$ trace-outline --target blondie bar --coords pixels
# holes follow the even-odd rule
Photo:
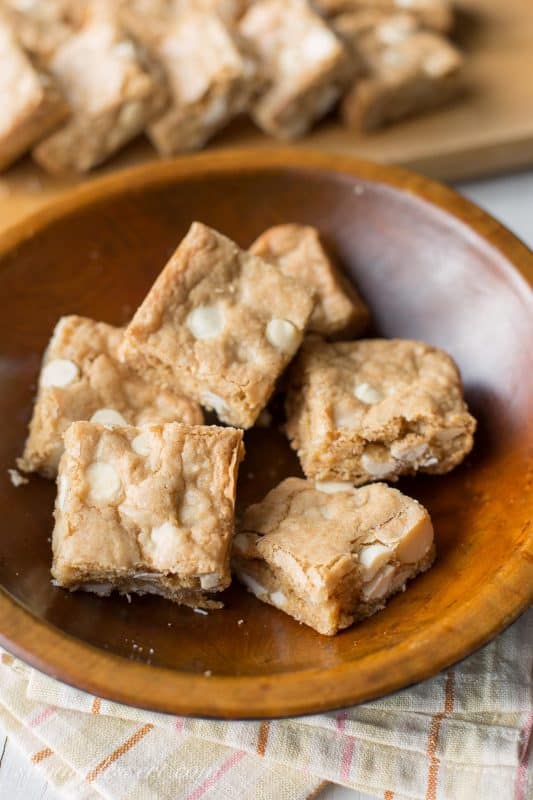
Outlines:
[[[273,227],[265,231],[252,245],[251,252],[275,264],[285,274],[300,280],[315,290],[317,301],[307,329],[327,337],[354,336],[359,335],[367,325],[369,317],[368,310],[355,288],[333,263],[322,245],[317,230],[310,226],[286,224]]]
[[[62,436],[73,421],[90,420],[110,426],[141,425],[176,421],[201,425],[203,418],[200,406],[187,398],[159,388],[127,368],[118,359],[118,351],[123,335],[122,329],[78,316],[69,316],[59,320],[43,360],[39,387],[24,453],[18,464],[24,471],[36,471],[47,477],[55,477],[63,446]]]
[[[125,8],[123,14],[126,25],[146,46],[155,60],[162,65],[171,94],[171,103],[164,113],[148,125],[147,132],[150,139],[161,154],[167,155],[200,148],[234,117],[245,109],[256,87],[256,70],[253,61],[240,52],[231,34],[216,13],[193,9],[159,17],[145,17]]]
[[[60,462],[53,537],[53,577],[57,585],[73,590],[79,588],[105,596],[114,591],[159,594],[175,602],[198,607],[221,606],[203,593],[222,591],[230,582],[229,561],[231,540],[234,532],[234,505],[238,467],[243,455],[242,432],[229,428],[190,426],[174,423],[139,428],[127,427],[111,429],[89,422],[75,422],[65,434],[65,451]]]
[[[4,169],[64,121],[69,114],[68,106],[54,80],[50,75],[36,66],[21,46],[11,26],[0,15],[0,93],[2,112],[0,116],[0,170]]]
[[[321,481],[344,481],[356,485],[376,480],[395,480],[401,475],[419,471],[438,474],[447,472],[460,463],[472,447],[476,424],[464,401],[459,371],[450,356],[441,350],[418,341],[374,339],[349,342],[326,343],[316,337],[311,337],[306,342],[290,376],[291,385],[287,399],[287,432],[293,448],[297,450],[305,475]]]
[[[52,173],[70,171],[85,172],[103,161],[144,130],[149,121],[163,109],[167,96],[162,73],[147,57],[143,49],[128,36],[111,18],[96,15],[94,20],[65,42],[54,54],[49,63],[52,72],[65,94],[73,112],[70,120],[35,149],[33,154],[36,162]]]
[[[342,42],[305,0],[256,0],[245,13],[239,23],[239,32],[255,54],[261,71],[267,82],[266,88],[252,105],[251,114],[256,123],[267,132],[277,137],[291,139],[301,136],[320,118],[330,110],[339,98],[351,76],[351,61]]]
[[[351,89],[344,96],[341,105],[341,115],[346,125],[359,129],[370,130],[420,111],[429,110],[445,103],[461,90],[460,73],[464,58],[449,41],[437,33],[421,30],[415,18],[408,14],[385,15],[373,12],[365,15],[344,15],[335,20],[335,28],[351,48],[361,73]]]
[[[311,482],[290,477],[272,490],[263,501],[247,508],[233,546],[233,567],[238,577],[259,600],[269,603],[325,635],[332,635],[356,621],[369,616],[382,608],[391,595],[405,588],[406,581],[431,567],[435,553],[432,524],[428,513],[418,502],[383,484],[374,484],[357,489],[329,486],[319,490]]]
[[[246,428],[251,426],[267,403],[278,378],[299,347],[314,304],[313,295],[304,285],[282,274],[277,268],[246,251],[240,250],[234,242],[201,223],[194,223],[159,276],[126,330],[121,353],[123,358],[143,375],[190,397],[216,412],[223,422]]]

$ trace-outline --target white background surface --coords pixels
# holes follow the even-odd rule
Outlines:
[[[533,170],[524,173],[460,185],[459,189],[505,224],[533,249]],[[13,742],[6,737],[0,729],[0,800],[59,800],[60,795],[44,781],[38,769],[30,764]],[[343,787],[331,786],[326,789],[321,796],[321,800],[352,800],[356,793]]]

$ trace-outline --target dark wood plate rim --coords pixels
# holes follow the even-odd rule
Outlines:
[[[0,587],[0,644],[19,658],[51,676],[83,690],[114,701],[168,713],[230,719],[273,718],[320,712],[372,700],[430,677],[473,652],[504,629],[533,602],[533,539],[525,536],[523,546],[509,554],[509,560],[498,572],[498,584],[478,588],[467,605],[426,627],[408,647],[383,650],[356,662],[346,662],[329,669],[310,669],[263,676],[206,676],[130,661],[80,641],[39,619]],[[285,148],[271,151],[259,149],[210,153],[143,165],[100,178],[70,192],[0,234],[0,257],[60,217],[121,192],[151,188],[189,177],[199,178],[234,172],[253,172],[277,169],[332,172],[384,184],[414,195],[454,217],[493,248],[516,270],[508,269],[508,278],[521,282],[525,297],[533,280],[533,253],[501,224],[453,190],[401,168],[379,165],[348,156]],[[528,297],[533,311],[533,294]]]

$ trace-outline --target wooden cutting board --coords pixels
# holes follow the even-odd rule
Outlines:
[[[373,160],[406,166],[433,177],[448,181],[474,177],[533,164],[533,0],[459,0],[456,40],[467,56],[464,95],[445,108],[395,125],[380,132],[363,135],[344,129],[335,121],[325,122],[296,146],[353,154]],[[0,177],[0,227],[4,227],[45,202],[65,188],[98,175],[157,157],[147,141],[139,140],[103,168],[92,173],[89,178],[51,178],[26,159]],[[278,147],[278,143],[260,133],[248,122],[238,121],[209,146],[213,149],[232,147]]]

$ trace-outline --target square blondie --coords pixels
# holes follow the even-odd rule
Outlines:
[[[144,50],[125,33],[122,27],[111,18],[98,15],[60,46],[49,61],[50,69],[67,98],[72,110],[72,117],[57,131],[37,146],[33,153],[35,160],[48,171],[55,173],[74,171],[84,172],[99,164],[143,131],[149,121],[163,109],[168,96],[160,68],[148,59]]]
[[[237,576],[258,599],[273,605],[325,635],[333,635],[355,621],[369,616],[382,608],[391,595],[405,588],[406,581],[428,569],[434,560],[433,527],[428,513],[418,502],[383,484],[374,484],[357,489],[331,487],[317,488],[310,481],[290,477],[277,486],[259,503],[248,507],[234,541],[232,563]]]
[[[356,14],[341,16],[335,22],[335,28],[351,46],[362,73],[343,99],[341,105],[342,118],[349,127],[370,130],[414,113],[434,108],[445,103],[461,90],[460,73],[464,57],[447,39],[437,33],[420,29],[418,22],[412,15],[405,14],[385,15],[377,13],[372,21],[372,14],[365,17]]]
[[[234,117],[245,109],[256,87],[256,70],[253,61],[240,52],[231,34],[217,14],[190,7],[179,13],[169,13],[154,17],[148,17],[125,9],[123,13],[128,27],[146,46],[155,60],[162,66],[170,90],[171,106],[147,126],[147,134],[159,152],[164,155],[199,149]]]
[[[24,453],[17,466],[26,471],[36,471],[47,477],[55,477],[63,448],[63,435],[73,421],[92,420],[111,427],[131,425],[135,426],[176,421],[191,424],[202,424],[203,416],[200,406],[193,401],[154,385],[122,364],[117,357],[123,334],[122,329],[79,316],[68,316],[60,319],[44,356],[39,381],[39,387]]]
[[[194,223],[161,273],[126,329],[121,352],[123,359],[142,374],[162,385],[183,393],[216,412],[220,420],[238,427],[251,427],[272,394],[276,381],[299,347],[314,304],[313,295],[304,285],[282,274],[276,267],[241,249],[229,239],[203,224]]]
[[[285,139],[293,139],[304,135],[316,121],[327,113],[339,98],[351,74],[351,61],[342,42],[305,0],[259,0],[251,5],[238,24],[239,32],[257,58],[260,70],[268,85],[250,108],[254,120],[262,129],[274,136]]]
[[[230,584],[229,559],[234,527],[234,506],[238,467],[243,455],[242,432],[235,429],[199,426],[193,427],[175,423],[138,428],[128,427],[111,429],[88,422],[75,422],[65,434],[65,450],[60,462],[53,537],[53,561],[52,574],[56,584],[71,590],[82,589],[106,596],[113,591],[159,594],[173,601],[192,606],[217,607],[221,604],[207,598],[203,592],[219,592]]]
[[[373,339],[350,342],[326,343],[316,337],[309,337],[292,369],[287,404],[287,432],[293,448],[297,450],[305,476],[322,481],[344,481],[356,485],[376,480],[395,480],[401,475],[423,472],[441,475],[459,464],[472,447],[476,423],[465,405],[459,371],[451,357],[442,350],[417,341]]]
[[[0,94],[3,112],[0,116],[0,171],[6,168],[68,117],[69,110],[63,95],[50,75],[36,66],[21,46],[11,26],[0,15]]]
[[[334,264],[322,244],[317,230],[311,226],[292,224],[285,224],[270,228],[261,234],[251,247],[251,252],[274,264],[285,274],[300,280],[315,290],[317,301],[308,326],[308,330],[330,338],[359,335],[368,324],[369,311],[353,285]]]

